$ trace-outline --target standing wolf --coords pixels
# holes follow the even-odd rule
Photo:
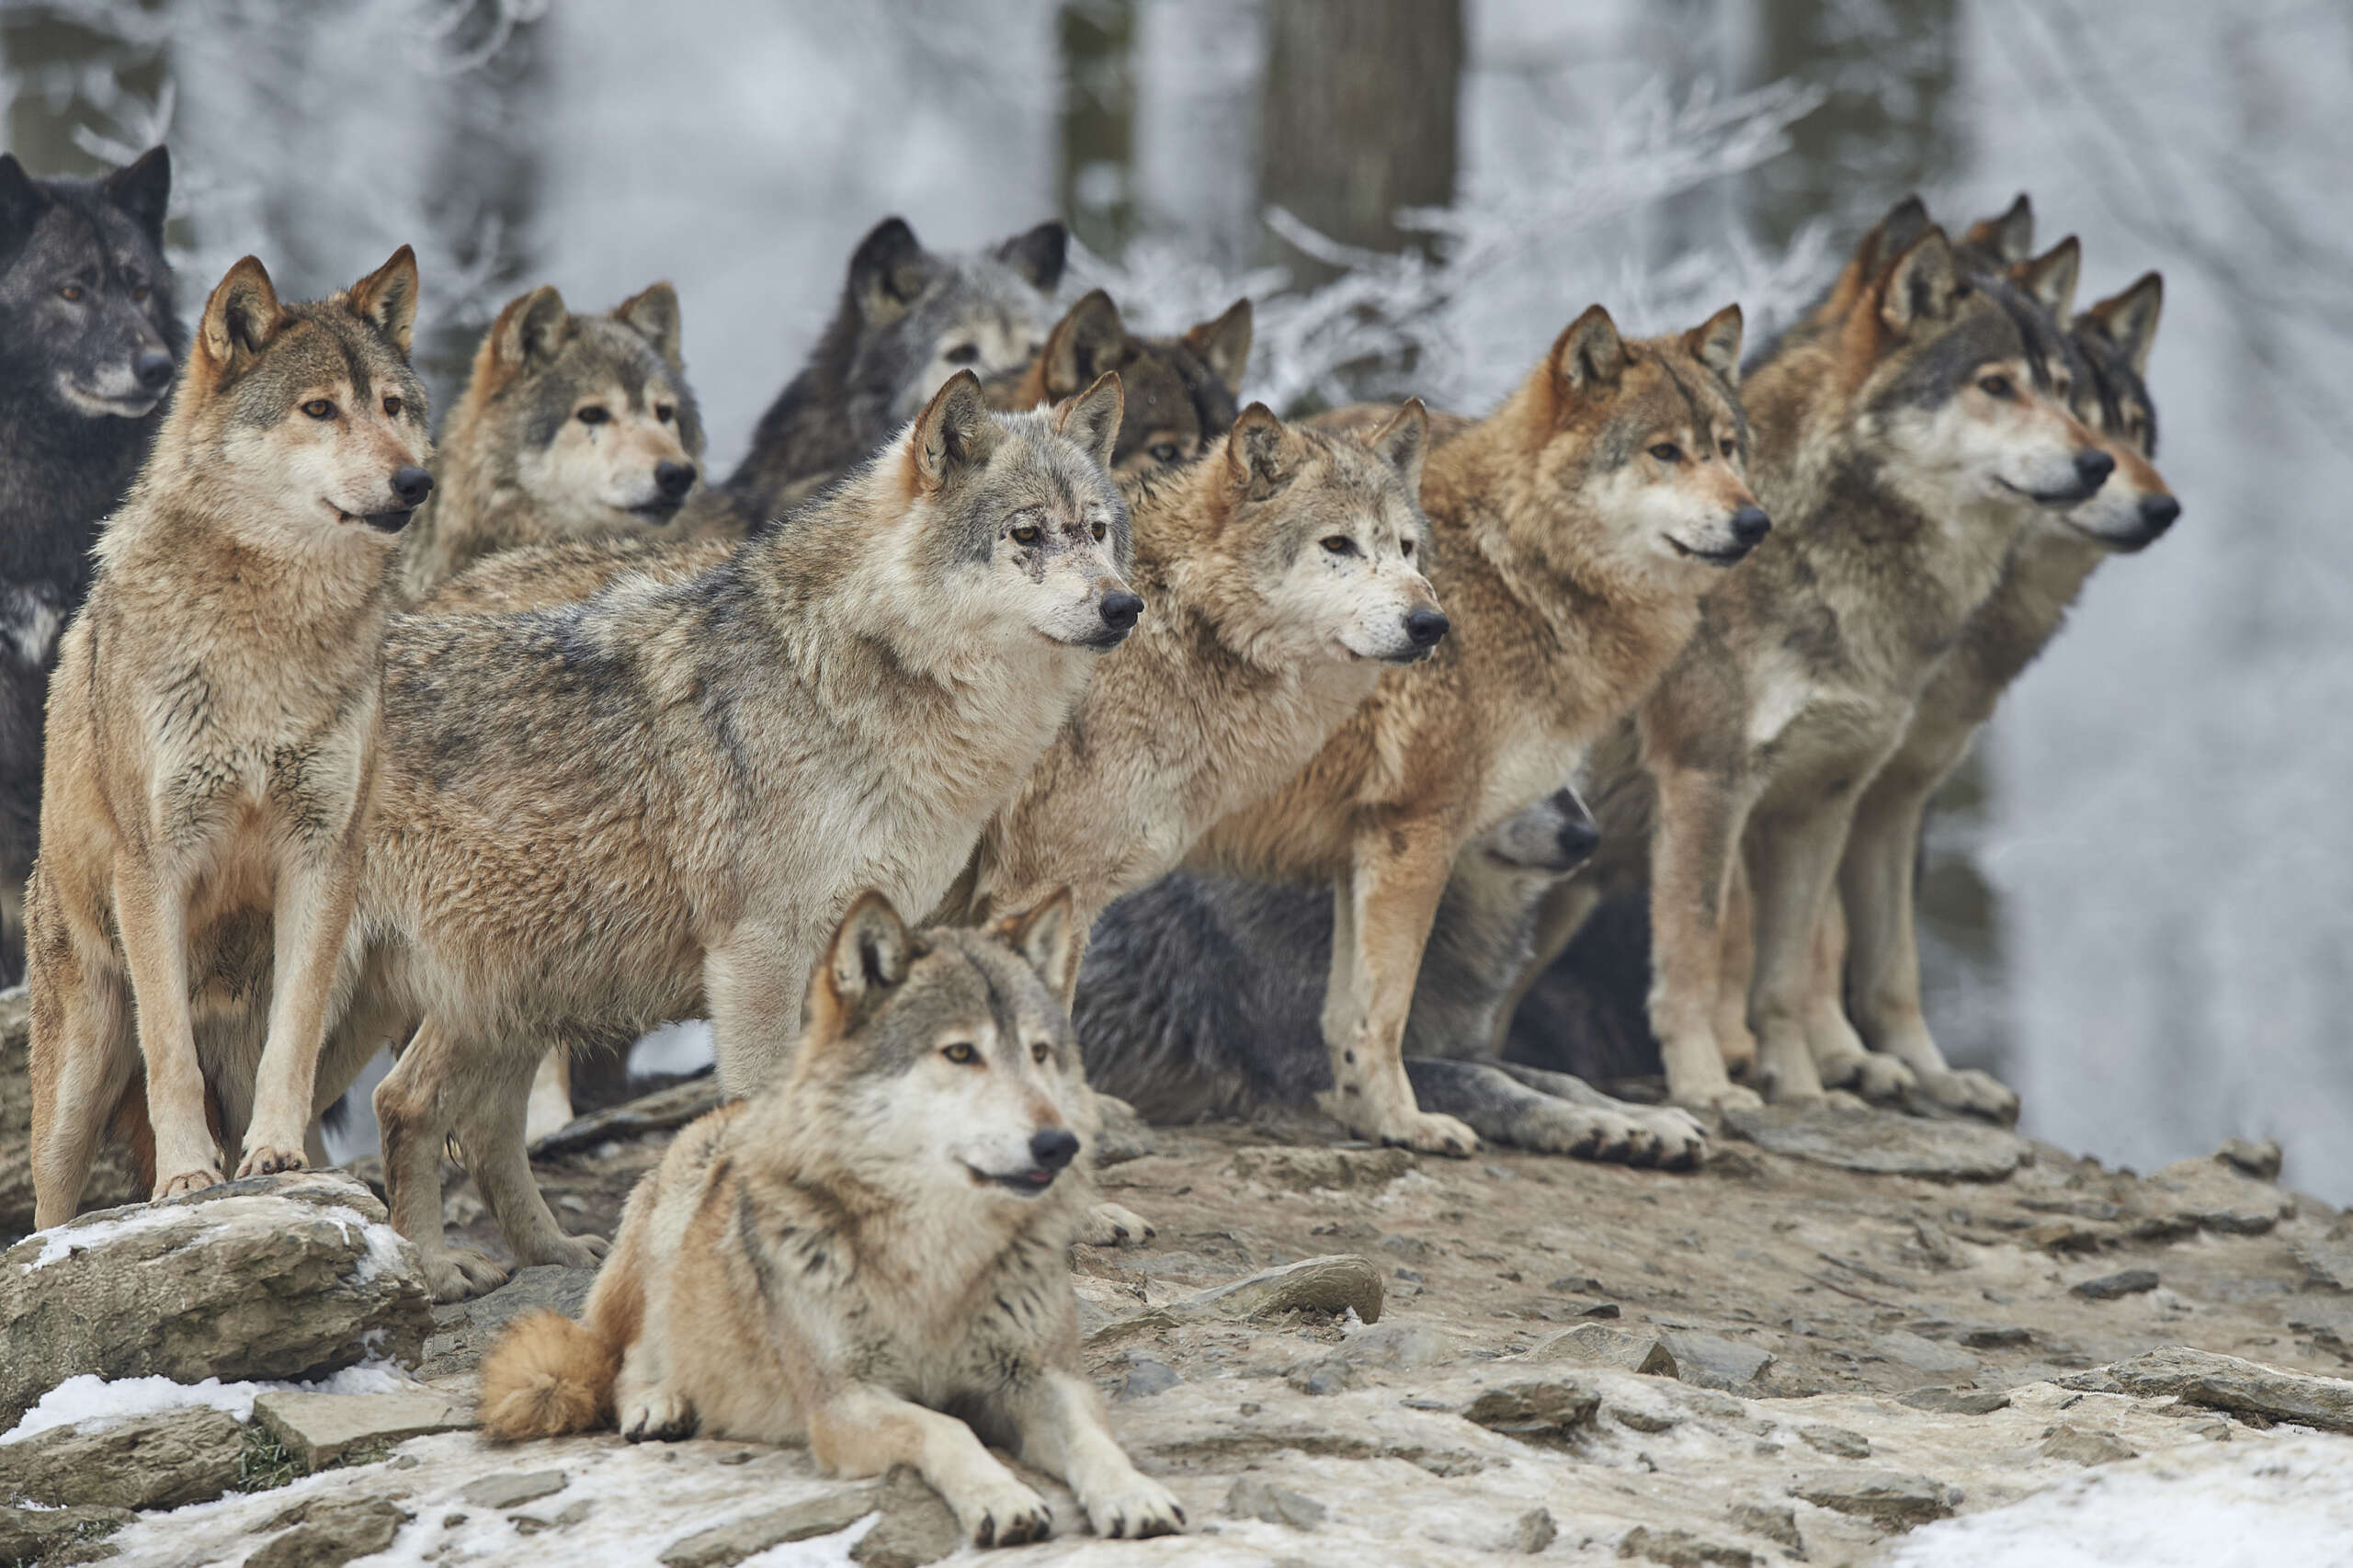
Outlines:
[[[168,152],[160,146],[100,181],[34,180],[12,154],[0,154],[0,986],[15,981],[21,966],[22,894],[37,849],[44,701],[60,635],[87,590],[90,551],[101,519],[116,508],[151,447],[185,339],[162,246],[170,180]]]
[[[534,290],[507,303],[482,341],[469,382],[444,424],[438,457],[436,492],[411,526],[403,551],[404,588],[413,601],[485,554],[542,541],[665,530],[697,487],[704,438],[697,405],[684,375],[678,301],[669,283],[657,283],[603,315],[574,314],[551,285]]]
[[[1081,1080],[1077,1040],[1063,1005],[1081,936],[1063,899],[986,931],[906,929],[886,899],[870,892],[852,905],[809,983],[810,1020],[785,1080],[688,1126],[634,1192],[579,1324],[545,1311],[517,1321],[483,1367],[483,1424],[493,1438],[517,1440],[616,1425],[631,1441],[694,1436],[807,1445],[822,1468],[854,1477],[909,1465],[943,1495],[972,1545],[1013,1545],[1044,1537],[1053,1522],[1046,1504],[983,1447],[984,1438],[1069,1483],[1099,1535],[1141,1538],[1179,1530],[1185,1513],[1168,1490],[1137,1472],[1109,1431],[1101,1398],[1080,1367],[1076,1308],[1064,1256],[1084,1207],[1095,1101]]]
[[[381,637],[391,608],[394,535],[429,491],[425,392],[407,358],[418,290],[415,259],[405,245],[379,270],[321,303],[281,303],[258,260],[242,259],[213,290],[152,460],[102,537],[90,599],[65,636],[50,717],[41,856],[30,899],[32,1153],[39,1225],[73,1215],[98,1133],[142,1060],[158,1198],[220,1182],[222,1170],[203,1105],[210,1086],[231,1146],[243,1135],[242,1176],[301,1167],[316,1100],[318,1060],[377,778]],[[207,1028],[212,1059],[199,1058],[199,1016],[246,1007],[256,991],[269,994],[267,1033]]]
[[[1060,222],[1045,222],[982,254],[953,256],[926,250],[905,222],[893,216],[875,227],[855,249],[835,314],[806,364],[767,409],[754,432],[750,452],[725,483],[727,498],[749,527],[770,520],[863,460],[919,411],[948,378],[965,369],[986,380],[1019,370],[1034,358],[1045,335],[1051,294],[1063,270],[1068,234]]]
[[[404,617],[386,645],[384,765],[356,923],[368,962],[336,1044],[338,1071],[356,1072],[374,1040],[416,1031],[375,1096],[395,1224],[416,1244],[438,1297],[496,1280],[493,1265],[447,1247],[440,1221],[440,1151],[453,1127],[512,1250],[523,1262],[591,1262],[600,1245],[564,1236],[532,1181],[524,1152],[525,1103],[536,1063],[551,1046],[632,1036],[708,1004],[724,1091],[749,1094],[787,1066],[810,962],[859,890],[878,887],[896,906],[932,908],[965,866],[976,837],[1053,739],[1104,652],[1119,644],[1143,608],[1122,578],[1131,556],[1128,511],[1103,470],[1120,418],[1116,377],[1053,414],[992,415],[972,373],[960,372],[904,435],[790,528],[763,530],[710,569],[674,581],[628,575],[594,598],[517,614]]]

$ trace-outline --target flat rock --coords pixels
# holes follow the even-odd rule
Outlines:
[[[0,1255],[0,1322],[8,1324],[8,1355],[0,1358],[0,1430],[11,1425],[51,1387],[81,1372],[117,1378],[161,1374],[178,1381],[299,1379],[321,1376],[372,1356],[415,1365],[432,1322],[429,1299],[412,1247],[390,1228],[382,1207],[364,1185],[339,1173],[308,1171],[232,1182],[156,1205],[127,1207],[88,1214],[17,1243]]]
[[[1727,1516],[1736,1528],[1781,1546],[1791,1555],[1800,1558],[1805,1557],[1805,1545],[1792,1509],[1785,1506],[1745,1503],[1735,1505]]]
[[[1321,1188],[1345,1190],[1384,1187],[1416,1165],[1413,1152],[1399,1148],[1341,1149],[1278,1147],[1240,1151],[1233,1158],[1233,1168],[1237,1176],[1270,1187],[1303,1192]]]
[[[609,1142],[628,1141],[686,1125],[716,1108],[722,1102],[715,1075],[704,1075],[576,1119],[535,1142],[529,1152],[535,1157],[549,1157],[593,1149]]]
[[[434,1307],[435,1332],[426,1344],[419,1376],[436,1378],[474,1370],[506,1323],[523,1312],[543,1307],[577,1319],[597,1274],[596,1269],[541,1265],[520,1269],[498,1289],[464,1301]]]
[[[1142,1398],[1163,1392],[1182,1381],[1181,1377],[1165,1362],[1150,1358],[1133,1358],[1129,1363],[1129,1371],[1118,1396],[1124,1401]]]
[[[506,1472],[485,1477],[468,1484],[460,1494],[466,1503],[478,1507],[502,1511],[559,1493],[568,1484],[568,1478],[562,1470],[529,1472]]]
[[[2263,1234],[2296,1211],[2294,1197],[2268,1182],[2256,1180],[2216,1158],[2178,1161],[2152,1173],[2142,1185],[2141,1200],[2163,1216],[2224,1234]]]
[[[1170,1304],[1166,1311],[1178,1317],[1216,1318],[1235,1321],[1266,1320],[1296,1312],[1338,1314],[1353,1309],[1367,1324],[1378,1321],[1382,1309],[1385,1290],[1380,1270],[1368,1259],[1347,1255],[1330,1255],[1266,1270],[1188,1296]]]
[[[2284,1160],[2282,1148],[2276,1139],[2249,1140],[2234,1137],[2225,1141],[2215,1152],[2214,1159],[2251,1177],[2265,1181],[2275,1181],[2282,1170]]]
[[[2079,1282],[2070,1288],[2071,1294],[2088,1300],[2110,1301],[2155,1290],[2160,1282],[2159,1275],[2154,1269],[2136,1267]]]
[[[52,1429],[0,1449],[0,1498],[49,1507],[87,1506],[126,1509],[167,1509],[215,1499],[237,1484],[245,1428],[229,1414],[207,1407],[191,1407],[112,1420],[95,1420]]]
[[[1736,1394],[1748,1392],[1775,1358],[1764,1348],[1712,1335],[1690,1331],[1670,1331],[1659,1336],[1677,1364],[1676,1376],[1682,1381]]]
[[[2353,1236],[2340,1236],[2336,1233],[2346,1228],[2341,1224],[2325,1237],[2299,1239],[2292,1247],[2298,1262],[2313,1282],[2343,1290],[2353,1290]]]
[[[1859,1460],[1870,1457],[1871,1451],[1869,1440],[1862,1435],[1845,1428],[1824,1423],[1798,1426],[1796,1435],[1810,1447],[1836,1458]]]
[[[1930,1386],[1907,1392],[1900,1396],[1900,1403],[1908,1407],[1940,1414],[1980,1415],[2008,1407],[2011,1403],[2009,1395],[2004,1392],[1938,1386]]]
[[[1685,1530],[1642,1526],[1629,1532],[1620,1542],[1619,1556],[1622,1559],[1638,1559],[1675,1568],[1752,1568],[1757,1561],[1756,1554],[1745,1547],[1707,1540]]]
[[[2003,1180],[2031,1158],[2030,1145],[2012,1132],[1973,1122],[1932,1120],[1885,1112],[1767,1106],[1726,1110],[1726,1130],[1774,1153],[1862,1173],[1975,1182]]]
[[[2184,1403],[2343,1433],[2353,1433],[2353,1381],[2282,1371],[2241,1358],[2180,1346],[2169,1346],[2058,1381],[2064,1387],[2151,1398],[2173,1395]]]
[[[280,1530],[245,1560],[245,1568],[342,1568],[343,1564],[383,1551],[412,1516],[389,1500],[380,1498],[313,1499],[278,1517],[268,1528]]]
[[[34,1198],[29,1162],[30,1083],[28,1073],[29,1000],[23,989],[0,994],[0,1245],[33,1231]],[[146,1195],[138,1182],[126,1148],[108,1140],[95,1161],[83,1197],[84,1208],[103,1208],[139,1200]]]
[[[728,1568],[746,1558],[780,1545],[839,1531],[883,1506],[882,1487],[858,1486],[733,1521],[687,1536],[663,1551],[658,1561],[667,1568]]]
[[[2137,1458],[2139,1452],[2112,1433],[2101,1430],[2086,1430],[2063,1424],[2055,1427],[2040,1445],[2040,1451],[2043,1456],[2088,1466]]]
[[[469,1428],[475,1424],[474,1409],[463,1402],[435,1392],[341,1394],[276,1391],[256,1398],[254,1419],[313,1472],[359,1450],[435,1432]]]
[[[128,1509],[84,1505],[57,1508],[17,1507],[0,1505],[0,1562],[28,1564],[55,1560],[61,1550],[70,1543],[84,1541],[131,1521],[134,1515]]]
[[[1299,1530],[1313,1530],[1328,1517],[1329,1509],[1319,1501],[1295,1491],[1250,1475],[1235,1480],[1224,1500],[1227,1516],[1284,1525]]]
[[[1540,1506],[1524,1512],[1518,1517],[1504,1545],[1506,1550],[1528,1555],[1539,1554],[1547,1549],[1558,1536],[1558,1525],[1549,1509]]]
[[[1508,1436],[1533,1440],[1561,1440],[1578,1430],[1593,1428],[1601,1402],[1598,1391],[1579,1381],[1555,1378],[1523,1381],[1478,1392],[1459,1413],[1474,1424]]]
[[[1886,1529],[1904,1529],[1951,1515],[1960,1499],[1952,1488],[1921,1475],[1846,1469],[1802,1477],[1791,1489],[1792,1494],[1810,1503],[1848,1516],[1868,1519]]]
[[[1613,1329],[1597,1323],[1577,1325],[1550,1335],[1527,1353],[1523,1359],[1533,1362],[1567,1362],[1605,1367],[1644,1374],[1676,1377],[1679,1369],[1676,1358],[1655,1332]]]
[[[1909,1331],[1896,1330],[1874,1336],[1870,1343],[1872,1350],[1887,1359],[1918,1372],[1939,1376],[1972,1375],[1982,1365],[1977,1358],[1955,1346],[1938,1343]]]

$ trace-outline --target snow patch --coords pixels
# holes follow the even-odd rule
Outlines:
[[[365,1362],[313,1381],[239,1381],[224,1383],[215,1377],[187,1385],[158,1375],[109,1381],[97,1374],[82,1374],[66,1380],[47,1392],[9,1432],[0,1433],[0,1446],[11,1445],[50,1429],[88,1422],[105,1423],[186,1407],[207,1406],[226,1412],[241,1421],[250,1419],[255,1398],[267,1392],[288,1391],[343,1394],[366,1394],[413,1391],[423,1386],[398,1367]]]
[[[64,1260],[77,1251],[109,1244],[131,1235],[186,1224],[198,1211],[191,1209],[142,1209],[121,1218],[57,1226],[47,1232],[41,1252],[23,1268],[28,1273]]]
[[[697,1019],[668,1023],[642,1036],[630,1050],[627,1071],[631,1078],[659,1075],[686,1076],[713,1063],[715,1057],[711,1027],[706,1020]]]

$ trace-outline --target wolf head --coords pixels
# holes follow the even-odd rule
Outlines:
[[[893,217],[878,225],[859,244],[849,264],[843,314],[856,320],[855,344],[846,379],[852,391],[885,398],[892,423],[912,418],[952,375],[966,369],[985,379],[1016,370],[1031,361],[1043,339],[1051,294],[1063,271],[1068,235],[1060,222],[1043,223],[985,252],[958,256],[927,251],[904,220]]]
[[[1048,333],[1043,348],[1016,390],[1017,406],[1072,397],[1107,372],[1120,374],[1127,407],[1111,465],[1118,473],[1137,473],[1189,462],[1233,427],[1253,334],[1251,301],[1241,299],[1215,320],[1197,324],[1179,337],[1162,338],[1131,334],[1108,294],[1098,289],[1082,298]]]
[[[943,634],[1036,636],[1063,645],[1107,651],[1122,641],[1144,608],[1124,578],[1133,561],[1129,510],[1105,471],[1120,420],[1120,378],[1108,374],[1083,394],[1051,410],[1013,415],[992,413],[972,371],[958,371],[924,409],[886,464],[895,464],[908,517],[906,573],[934,596],[930,608]]]
[[[704,438],[696,403],[684,377],[678,299],[669,283],[657,283],[603,315],[572,314],[555,288],[543,285],[505,306],[476,355],[472,379],[445,437],[445,461],[475,457],[496,481],[529,494],[547,517],[568,529],[601,533],[670,522],[697,483]]]
[[[113,174],[94,181],[33,180],[12,154],[0,154],[0,386],[45,402],[63,413],[92,418],[140,418],[152,411],[169,389],[186,336],[175,312],[171,274],[163,256],[163,232],[170,188],[169,154],[161,145]]]
[[[1307,656],[1408,663],[1427,657],[1449,628],[1425,573],[1430,537],[1418,501],[1427,436],[1427,415],[1418,400],[1410,400],[1381,428],[1360,437],[1331,434],[1281,422],[1262,403],[1245,409],[1222,444],[1196,471],[1193,483],[1209,488],[1215,531],[1199,546],[1200,559],[1172,562],[1194,597],[1213,606],[1222,633],[1245,653],[1275,663]]]
[[[990,1204],[1029,1202],[1054,1187],[1095,1130],[1093,1100],[1084,1083],[1076,1035],[1063,1001],[1074,980],[1080,937],[1067,892],[982,931],[938,927],[911,932],[882,894],[869,892],[853,903],[818,964],[809,991],[808,1025],[785,1093],[828,1124],[822,1142],[839,1150],[854,1175],[886,1191]]]
[[[1596,304],[1570,324],[1506,409],[1518,419],[1538,515],[1555,515],[1571,497],[1601,519],[1597,547],[1622,569],[1650,573],[1694,562],[1719,568],[1739,562],[1769,531],[1769,520],[1745,482],[1749,428],[1737,394],[1743,321],[1739,306],[1729,306],[1686,334],[1647,339],[1623,340],[1607,311]]]
[[[1565,787],[1521,810],[1481,836],[1478,844],[1488,861],[1506,869],[1529,873],[1548,881],[1566,876],[1588,860],[1600,843],[1599,828],[1574,787]]]
[[[250,256],[233,266],[209,298],[159,446],[158,467],[166,451],[233,505],[240,528],[264,530],[281,546],[290,522],[305,541],[352,530],[396,533],[429,492],[426,394],[408,358],[418,291],[415,255],[404,244],[381,268],[325,301],[282,302],[261,262]]]
[[[2138,551],[2162,536],[2178,517],[2181,506],[2152,462],[2156,448],[2155,415],[2144,377],[2162,305],[2162,276],[2150,271],[2120,294],[2098,302],[2074,318],[2069,335],[2083,362],[2084,373],[2077,381],[2075,403],[2080,416],[2097,432],[2118,465],[2115,472],[2090,502],[2068,514],[2068,522],[2120,551]]]

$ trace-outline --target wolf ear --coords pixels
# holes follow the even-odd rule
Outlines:
[[[2050,312],[2063,331],[2070,324],[2079,272],[2080,248],[2076,236],[2069,235],[2043,256],[2016,264],[2008,270],[2011,279]]]
[[[1551,357],[1559,387],[1570,394],[1589,397],[1615,384],[1629,362],[1624,344],[1608,311],[1595,303],[1566,328],[1555,341]]]
[[[1290,477],[1296,437],[1264,403],[1253,403],[1242,411],[1226,437],[1226,464],[1235,488],[1255,498],[1264,498],[1283,486]]]
[[[265,267],[256,256],[247,256],[233,266],[209,297],[199,323],[197,344],[219,374],[224,375],[260,351],[283,325],[286,316]]]
[[[997,258],[1014,269],[1040,292],[1050,293],[1058,286],[1066,264],[1068,231],[1059,221],[1050,221],[1001,243],[996,251]]]
[[[137,224],[153,244],[161,248],[172,180],[168,148],[160,144],[104,178],[98,186],[101,192]]]
[[[1878,310],[1881,323],[1899,336],[1907,334],[1916,325],[1948,319],[1962,289],[1956,259],[1942,230],[1933,228],[1899,256],[1880,284]]]
[[[509,301],[501,311],[486,339],[492,363],[496,369],[502,381],[522,373],[529,366],[551,360],[560,348],[570,315],[557,288],[545,284]]]
[[[845,915],[829,946],[818,977],[823,991],[814,1011],[821,1019],[830,1010],[835,1019],[904,982],[910,962],[912,943],[907,928],[886,895],[871,889],[860,894]]]
[[[1184,342],[1203,358],[1210,369],[1237,397],[1245,378],[1254,335],[1254,306],[1247,297],[1238,300],[1215,320],[1193,325],[1185,335]]]
[[[2162,310],[2163,284],[2161,274],[2151,270],[2117,296],[2097,302],[2086,312],[2080,323],[2115,347],[2137,374],[2145,378],[2150,353]]]
[[[972,468],[985,464],[999,440],[999,428],[991,415],[976,375],[968,369],[960,370],[942,386],[916,419],[910,439],[909,454],[916,471],[918,489],[926,494],[941,490]]]
[[[1364,437],[1365,443],[1401,476],[1409,496],[1418,501],[1425,458],[1428,448],[1428,420],[1427,407],[1418,397],[1407,399],[1385,424]]]
[[[870,324],[878,325],[896,318],[920,295],[931,273],[931,259],[905,221],[893,216],[883,221],[866,235],[854,252],[848,268],[848,290],[861,314]]]
[[[2035,219],[2029,197],[2022,191],[2004,213],[1977,222],[1965,232],[1962,244],[1992,255],[2006,267],[2026,260],[2032,253]]]
[[[655,283],[615,308],[614,316],[645,338],[673,370],[682,370],[680,308],[676,290],[666,280]]]
[[[1080,932],[1070,889],[1062,887],[1031,910],[1006,917],[995,926],[993,934],[1020,953],[1053,993],[1067,1003],[1074,992],[1080,952]]]
[[[350,308],[383,331],[404,360],[409,355],[418,296],[418,276],[415,253],[404,244],[380,268],[353,285],[349,291]]]
[[[1058,401],[1072,396],[1107,371],[1117,369],[1128,344],[1128,335],[1119,310],[1107,292],[1097,288],[1082,298],[1051,330],[1041,355],[1048,400]]]
[[[1124,413],[1124,388],[1117,371],[1106,371],[1085,392],[1059,406],[1054,420],[1057,432],[1088,451],[1101,468],[1110,468]]]
[[[13,153],[0,153],[0,254],[11,250],[23,240],[49,205],[50,199]]]
[[[1745,319],[1741,306],[1735,302],[1723,308],[1699,326],[1685,334],[1683,343],[1687,350],[1731,386],[1737,388],[1740,377],[1740,358],[1745,330]]]

